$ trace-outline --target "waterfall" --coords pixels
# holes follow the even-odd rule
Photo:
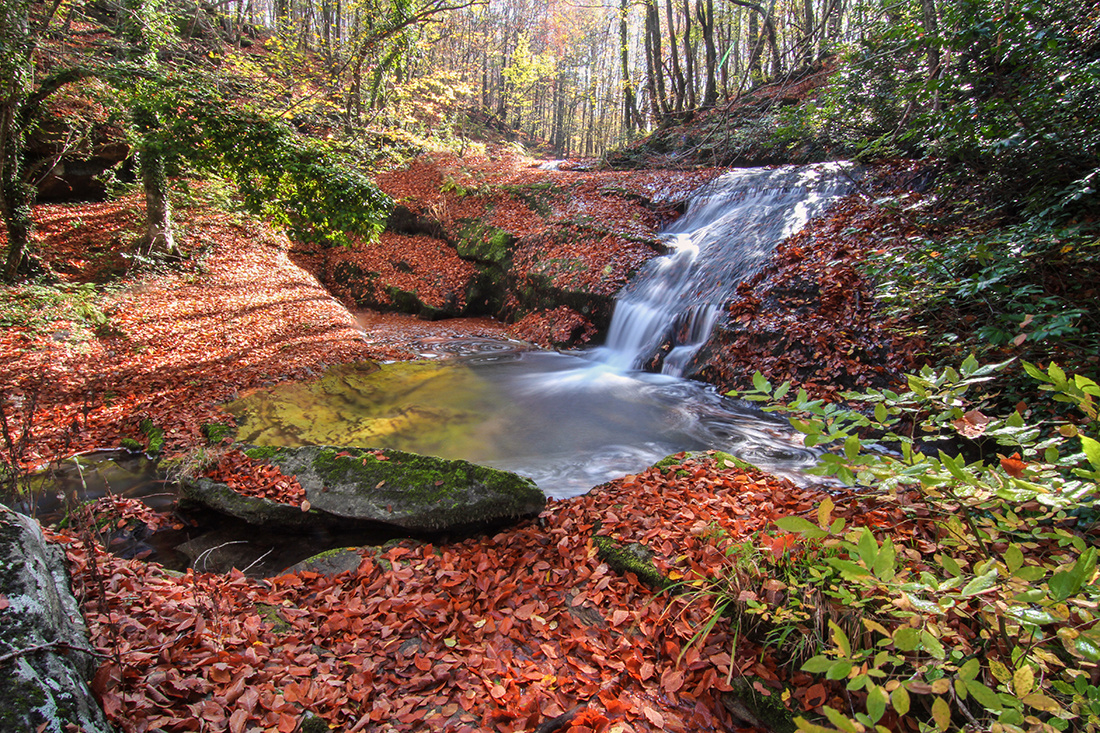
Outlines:
[[[661,362],[663,373],[679,377],[697,351],[705,344],[738,284],[751,277],[766,264],[777,244],[800,230],[812,218],[823,213],[831,203],[851,190],[856,166],[846,161],[811,165],[730,170],[695,193],[685,214],[660,234],[670,247],[670,254],[650,260],[617,297],[606,344],[593,356],[616,369],[640,369],[667,344],[671,347]]]

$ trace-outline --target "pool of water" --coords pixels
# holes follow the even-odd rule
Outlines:
[[[816,453],[804,447],[786,423],[736,401],[725,398],[706,385],[665,375],[619,369],[578,353],[536,350],[518,343],[492,338],[424,338],[417,343],[421,361],[380,365],[347,365],[333,369],[314,383],[285,385],[253,392],[229,406],[240,422],[238,440],[263,445],[287,446],[321,444],[393,448],[495,466],[532,478],[549,496],[560,498],[582,494],[599,484],[641,470],[668,455],[685,450],[720,449],[774,473],[800,479],[802,470],[813,465]]]

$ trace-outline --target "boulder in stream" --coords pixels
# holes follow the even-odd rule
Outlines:
[[[322,446],[309,446],[293,448],[254,448],[245,452],[273,463],[287,476],[295,476],[305,492],[308,510],[262,498],[241,495],[222,483],[205,478],[188,480],[181,488],[181,497],[259,526],[292,527],[337,527],[358,524],[386,524],[411,532],[468,531],[538,514],[545,505],[545,495],[531,480],[508,472],[459,460],[449,460],[389,449]]]
[[[48,543],[36,521],[0,505],[0,731],[43,731],[61,733],[74,726],[85,733],[105,733],[113,731],[87,685],[97,666],[78,605],[71,591],[64,553],[58,546]]]

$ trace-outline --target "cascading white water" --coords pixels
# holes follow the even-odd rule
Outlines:
[[[661,233],[671,249],[670,255],[650,260],[617,298],[606,344],[593,355],[615,369],[637,369],[649,362],[664,344],[672,345],[662,362],[662,373],[679,377],[698,350],[705,344],[721,315],[724,303],[729,300],[738,284],[754,275],[767,261],[778,243],[800,230],[812,218],[824,212],[828,205],[851,189],[856,166],[845,161],[804,166],[744,169],[727,172],[694,194],[686,214]]]

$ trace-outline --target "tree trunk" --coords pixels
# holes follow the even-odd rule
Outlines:
[[[627,135],[632,134],[635,128],[635,122],[638,116],[635,93],[631,79],[631,71],[629,61],[628,27],[627,23],[628,9],[628,0],[620,0],[619,27],[620,56],[623,92],[623,122],[624,130]],[[591,137],[589,137],[589,145],[591,142]]]
[[[764,39],[760,32],[759,16],[754,12],[750,12],[749,19],[748,32],[751,45],[748,66],[749,72],[754,82],[758,81],[762,74],[762,54],[764,46]]]
[[[659,125],[669,114],[664,73],[659,12],[655,0],[647,0],[645,5],[646,15],[646,32],[647,70],[649,74],[648,84],[651,97],[650,103],[654,121]]]
[[[816,38],[815,23],[813,0],[804,0],[803,7],[805,28],[802,47],[802,51],[800,60],[802,65],[809,67],[813,62],[815,55],[815,42]]]
[[[695,59],[695,46],[692,42],[691,0],[683,0],[684,26],[684,61],[685,71],[686,101],[687,107],[693,109],[697,107],[697,87]]]
[[[698,19],[700,24],[704,43],[705,61],[705,85],[703,107],[709,108],[714,106],[717,101],[717,56],[714,38],[714,15],[713,0],[697,0]]]
[[[24,162],[27,128],[25,117],[25,107],[33,85],[34,64],[33,57],[35,44],[30,31],[29,0],[4,0],[0,5],[0,43],[5,48],[0,55],[0,208],[7,235],[8,249],[2,278],[9,283],[17,278],[26,257],[33,229],[32,206],[35,193],[24,179]]]
[[[168,187],[163,156],[156,139],[160,124],[155,111],[142,101],[140,89],[130,118],[138,134],[137,150],[141,177],[146,196],[146,233],[138,247],[144,255],[179,256],[173,232],[173,224],[167,191]],[[124,29],[131,59],[147,69],[155,69],[157,65],[155,41],[151,36],[149,22],[155,0],[127,0],[126,5],[128,12]]]
[[[935,0],[922,0],[922,22],[926,39],[925,45],[926,61],[928,68],[928,78],[930,83],[937,87],[933,89],[932,100],[932,111],[940,111],[940,98],[938,86],[935,82],[941,77],[941,60],[938,42],[938,15],[935,4]]]
[[[674,15],[673,0],[666,0],[666,20],[669,36],[669,44],[672,64],[671,75],[674,100],[673,107],[676,112],[680,112],[684,110],[686,95],[686,89],[685,78],[681,68],[676,28]]]
[[[179,252],[174,238],[171,207],[168,194],[168,184],[162,155],[152,154],[147,147],[139,152],[139,162],[146,202],[146,232],[139,247],[143,255],[155,255],[178,256]]]

